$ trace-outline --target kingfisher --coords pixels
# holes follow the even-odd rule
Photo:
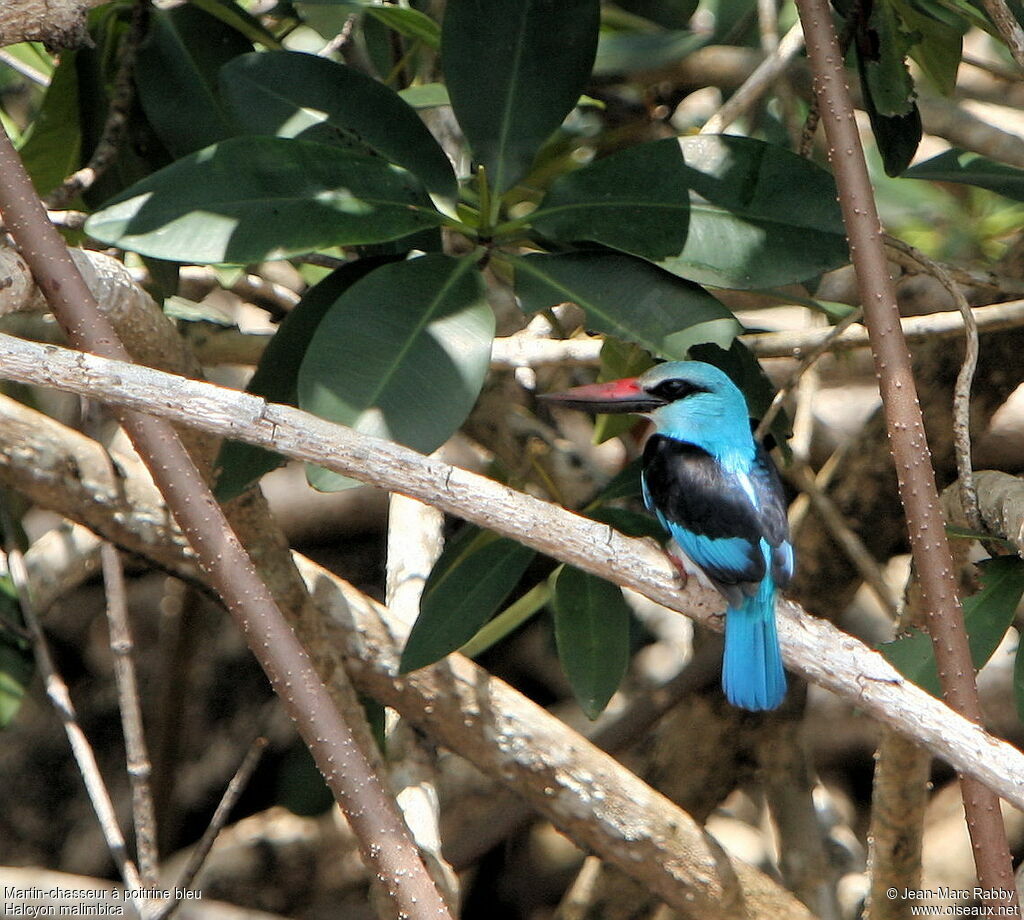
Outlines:
[[[701,583],[717,590],[727,602],[722,684],[730,703],[748,710],[770,710],[780,705],[786,693],[786,681],[776,631],[775,596],[791,579],[795,566],[780,475],[765,448],[753,438],[746,398],[725,373],[713,365],[692,360],[660,363],[638,377],[582,386],[543,397],[568,407],[592,413],[632,413],[648,417],[654,427],[643,448],[641,480],[644,503],[673,538],[668,550],[684,576],[692,573]]]

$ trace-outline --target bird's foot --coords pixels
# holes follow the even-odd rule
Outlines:
[[[682,587],[686,585],[690,577],[690,573],[687,569],[684,561],[679,558],[671,552],[666,554],[677,572]]]

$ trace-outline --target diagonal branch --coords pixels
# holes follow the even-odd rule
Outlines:
[[[391,907],[408,917],[450,916],[417,851],[396,806],[361,746],[350,722],[346,720],[318,676],[309,655],[297,639],[175,430],[162,418],[125,410],[118,419],[146,464],[178,525],[188,538],[210,582],[246,636],[249,645],[302,736],[358,839],[363,860],[374,869]],[[49,222],[27,174],[6,133],[0,129],[0,212],[59,321],[75,345],[127,361],[129,354],[71,259],[63,240]]]
[[[952,708],[980,724],[982,715],[955,577],[908,349],[902,332],[893,282],[888,269],[882,232],[829,4],[824,0],[797,0],[838,190],[876,368],[901,498],[906,514],[913,557],[921,585],[928,626],[943,691]],[[961,779],[967,821],[974,846],[979,880],[987,891],[986,906],[1005,908],[1020,916],[1005,830],[995,795],[968,776]]]
[[[273,449],[293,458],[316,463],[381,488],[406,494],[635,590],[714,629],[720,629],[720,598],[692,582],[681,590],[674,569],[660,550],[647,541],[624,537],[608,527],[474,474],[381,439],[363,435],[289,406],[270,404],[259,397],[146,368],[0,335],[0,376],[31,384],[56,387],[111,403],[160,414],[173,421]],[[882,722],[919,741],[958,770],[981,781],[1024,809],[1024,754],[991,736],[903,678],[883,658],[829,624],[805,615],[791,602],[779,604],[779,632],[787,665],[811,680],[851,700]]]

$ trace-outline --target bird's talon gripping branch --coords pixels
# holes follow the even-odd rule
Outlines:
[[[786,684],[777,637],[774,610],[776,590],[791,579],[794,563],[780,478],[765,449],[752,438],[745,396],[719,368],[700,362],[671,362],[654,367],[639,377],[580,387],[546,397],[567,406],[595,413],[634,413],[649,416],[656,428],[644,446],[641,480],[644,501],[674,539],[669,555],[684,581],[692,574],[718,590],[728,603],[722,685],[730,702],[751,710],[775,709],[784,699]]]

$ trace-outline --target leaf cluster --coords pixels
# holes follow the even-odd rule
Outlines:
[[[627,71],[671,64],[708,41],[740,37],[749,23],[744,4],[716,3],[715,33],[701,36],[689,28],[695,4],[577,0],[450,0],[439,23],[421,3],[399,6],[320,0],[280,4],[276,29],[229,0],[194,0],[189,4],[154,9],[137,57],[127,139],[114,166],[77,204],[93,212],[84,230],[93,240],[137,254],[169,286],[181,265],[242,266],[273,259],[333,256],[340,266],[328,274],[303,268],[313,284],[281,325],[248,387],[253,392],[429,453],[463,425],[485,384],[496,323],[490,295],[495,287],[509,286],[526,318],[570,301],[583,309],[587,329],[605,335],[604,375],[635,373],[653,360],[698,357],[728,366],[759,415],[772,395],[750,354],[734,339],[743,328],[714,291],[770,289],[815,278],[847,261],[846,240],[829,172],[766,140],[741,136],[668,137],[619,146],[596,134],[588,120],[600,109],[601,82]],[[577,571],[558,569],[503,611],[534,555],[513,543],[471,530],[451,545],[431,579],[403,666],[427,665],[488,629],[487,644],[551,601],[562,659],[588,714],[598,713],[618,684],[628,652],[629,618],[618,591]],[[886,171],[901,174],[917,149],[921,128],[908,57],[942,93],[953,89],[965,29],[986,24],[971,4],[936,0],[866,0],[839,5]],[[41,193],[48,193],[95,148],[109,112],[119,57],[130,30],[130,3],[117,0],[94,11],[90,25],[94,46],[61,55],[20,150]],[[1018,171],[957,150],[907,171],[909,177],[969,183],[1018,196]],[[281,461],[268,451],[229,442],[218,459],[220,498],[236,497]],[[287,39],[299,27],[332,37],[353,22],[356,53],[341,61],[299,50]],[[648,526],[610,503],[614,489],[587,510],[632,533]],[[424,123],[447,105],[463,141],[444,148]],[[345,488],[347,479],[313,467],[307,477],[319,489]],[[617,419],[598,423],[602,437],[623,432]]]

